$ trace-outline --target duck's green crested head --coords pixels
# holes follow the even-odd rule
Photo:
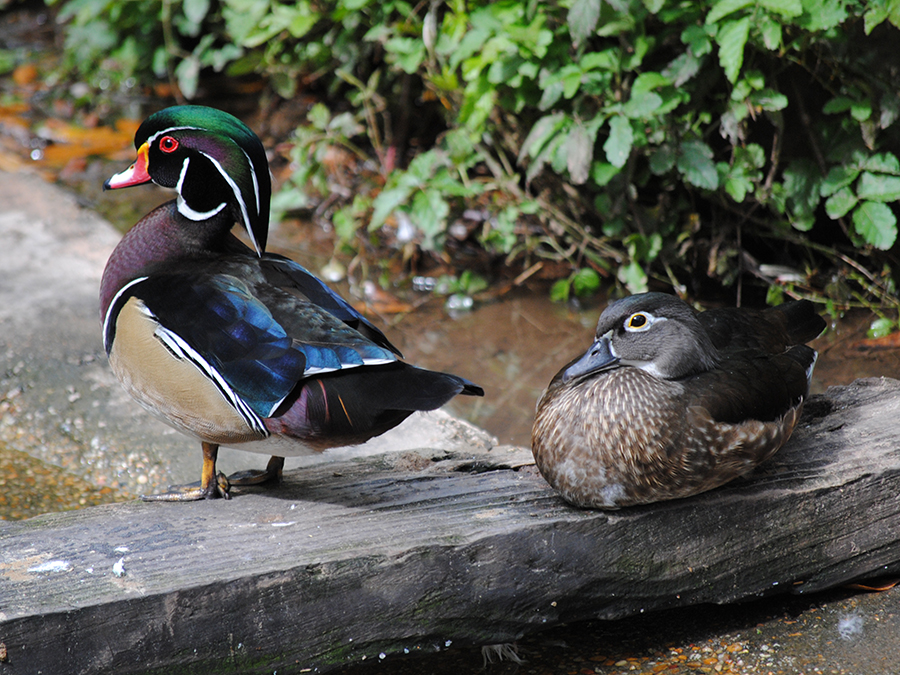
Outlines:
[[[131,167],[107,180],[106,188],[120,188],[152,181],[161,186],[177,189],[178,195],[178,210],[186,218],[196,221],[208,220],[227,208],[231,208],[235,217],[246,229],[258,253],[265,251],[269,219],[271,185],[266,154],[261,142],[254,132],[234,116],[217,109],[203,106],[186,105],[167,108],[148,117],[138,129],[134,138],[139,157]]]

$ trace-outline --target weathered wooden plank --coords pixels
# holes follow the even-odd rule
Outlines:
[[[900,472],[900,381],[872,379],[833,389],[809,402],[807,417],[788,446],[749,479],[691,499],[610,513],[581,511],[562,504],[536,473],[527,450],[501,447],[475,454],[411,451],[292,471],[278,489],[238,495],[233,501],[184,504],[123,504],[45,516],[0,527],[0,639],[9,653],[0,675],[58,672],[61,663],[69,673],[225,672],[268,673],[283,668],[329,669],[381,653],[437,649],[448,643],[496,643],[559,623],[588,618],[616,618],[641,611],[705,602],[724,602],[772,593],[813,591],[869,576],[900,571]],[[121,560],[124,576],[113,573]]]

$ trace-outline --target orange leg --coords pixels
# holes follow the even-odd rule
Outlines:
[[[200,483],[180,486],[170,486],[170,492],[154,495],[144,495],[140,498],[145,501],[195,501],[203,499],[212,499],[222,497],[230,500],[229,490],[230,486],[228,478],[222,473],[216,473],[216,464],[218,448],[217,444],[202,442],[203,460],[202,474]]]

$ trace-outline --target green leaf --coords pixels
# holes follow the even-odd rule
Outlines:
[[[717,33],[716,40],[719,45],[719,62],[725,72],[727,78],[731,83],[735,83],[743,63],[744,51],[748,36],[751,23],[749,17],[729,22],[722,25]]]
[[[572,279],[572,287],[577,297],[584,297],[594,293],[600,288],[600,277],[594,269],[590,268],[581,268],[575,274]]]
[[[526,137],[522,144],[518,158],[518,162],[522,163],[525,158],[529,156],[533,158],[539,154],[550,138],[556,135],[565,122],[566,118],[565,113],[557,112],[550,115],[546,115],[536,122]]]
[[[568,135],[566,143],[567,167],[571,182],[576,185],[584,184],[588,178],[592,160],[594,143],[584,126],[579,120],[573,126]]]
[[[595,186],[602,187],[608,184],[614,177],[620,173],[621,169],[605,162],[595,162],[592,167],[591,172],[591,178]]]
[[[634,119],[647,119],[652,116],[655,111],[659,109],[663,102],[663,98],[656,93],[651,91],[645,91],[643,92],[633,92],[631,97],[623,107],[623,113],[628,117]]]
[[[847,214],[850,210],[856,206],[859,200],[858,198],[849,187],[844,187],[833,194],[825,201],[825,209],[827,214],[832,220],[836,220]]]
[[[671,170],[675,165],[676,157],[674,149],[669,145],[662,145],[649,156],[649,164],[651,171],[654,175],[662,175]]]
[[[862,173],[857,189],[858,199],[880,202],[892,202],[900,200],[900,177],[891,175],[879,174],[874,174],[867,171]]]
[[[199,59],[192,54],[185,58],[176,66],[175,73],[180,90],[186,99],[190,100],[196,95],[200,69]]]
[[[701,64],[701,60],[692,53],[688,51],[675,58],[667,65],[662,74],[671,80],[674,86],[679,87],[689,81],[699,72]]]
[[[618,54],[613,50],[609,49],[604,51],[594,52],[589,52],[584,54],[578,64],[582,71],[586,72],[590,70],[617,70],[619,61]]]
[[[864,100],[853,103],[850,108],[851,116],[857,121],[864,121],[870,119],[872,112],[872,105],[870,100],[864,98]]]
[[[387,41],[384,45],[386,52],[392,56],[395,63],[408,74],[414,74],[425,59],[426,53],[424,43],[418,39],[399,37]]]
[[[718,187],[718,176],[715,164],[712,159],[713,153],[707,144],[701,141],[686,141],[681,144],[680,151],[676,164],[678,169],[682,174],[687,182],[699,188],[713,190]]]
[[[717,22],[722,18],[738,10],[754,4],[755,0],[720,0],[714,4],[712,9],[706,18],[705,23],[709,25]]]
[[[740,203],[744,201],[747,193],[753,190],[754,185],[752,180],[741,167],[729,167],[725,162],[717,164],[718,174],[721,178],[723,182],[723,186],[726,192],[735,202]]]
[[[647,283],[647,275],[637,262],[633,261],[626,265],[620,266],[617,273],[617,277],[621,282],[625,284],[629,291],[633,294],[646,292],[648,288]]]
[[[850,109],[853,104],[853,100],[847,97],[835,97],[827,102],[823,107],[823,113],[828,114],[840,113]]]
[[[766,304],[770,306],[776,306],[782,304],[784,301],[784,289],[780,286],[772,284],[768,287],[766,297]]]
[[[844,0],[804,0],[804,13],[796,23],[806,30],[814,32],[830,30],[841,24],[847,19],[848,15]]]
[[[636,77],[631,88],[633,98],[637,94],[651,91],[658,88],[668,86],[671,82],[669,78],[657,72],[650,71],[641,74]]]
[[[301,209],[307,207],[310,201],[306,194],[301,190],[294,186],[290,187],[285,186],[274,194],[271,201],[271,208],[273,213],[278,213],[282,214],[289,211]]]
[[[752,93],[748,98],[749,102],[754,106],[766,111],[775,112],[785,109],[788,105],[788,100],[786,96],[772,89],[767,88],[760,91]]]
[[[683,43],[689,47],[690,51],[694,56],[699,58],[711,52],[712,46],[710,31],[714,32],[715,26],[708,29],[701,26],[691,25],[686,28],[680,36]]]
[[[782,25],[768,16],[763,16],[758,23],[757,27],[763,40],[763,44],[771,51],[776,51],[782,46]]]
[[[811,160],[804,159],[792,161],[784,171],[782,184],[787,204],[787,212],[794,228],[803,231],[807,231],[811,228],[815,221],[814,213],[820,202],[820,186],[823,181],[818,166]]]
[[[863,166],[866,170],[879,173],[885,173],[895,175],[900,175],[900,160],[892,153],[880,153],[873,155],[866,160]]]
[[[665,4],[665,0],[643,0],[643,4],[651,14],[655,14],[661,11],[661,10]]]
[[[398,207],[408,201],[411,193],[411,188],[406,186],[402,186],[384,190],[375,198],[373,204],[373,213],[368,228],[371,231],[378,229],[394,211]]]
[[[569,279],[558,279],[552,286],[550,292],[550,298],[552,302],[559,303],[567,302],[569,298],[571,285]]]
[[[764,166],[765,162],[765,152],[759,144],[753,143],[749,143],[744,147],[735,148],[735,161],[749,167],[760,168]]]
[[[560,72],[563,82],[563,97],[570,100],[578,91],[582,82],[582,74],[581,69],[573,65],[567,65],[562,68]]]
[[[538,105],[539,110],[546,111],[552,108],[562,96],[564,91],[564,81],[560,78],[556,78],[541,84],[543,92]]]
[[[335,211],[332,217],[332,222],[335,233],[340,241],[347,242],[351,240],[355,235],[360,226],[360,222],[351,206],[345,206]]]
[[[850,184],[858,177],[860,172],[857,168],[850,166],[834,166],[829,172],[820,187],[820,196],[827,197]]]
[[[416,193],[413,199],[410,216],[414,223],[424,234],[422,245],[424,249],[433,250],[437,249],[437,238],[445,229],[446,220],[449,215],[449,205],[438,190],[430,189]]]
[[[191,23],[199,26],[208,13],[210,6],[210,0],[184,0],[182,7],[185,16]]]
[[[627,161],[630,154],[633,143],[633,137],[634,133],[631,124],[627,118],[623,116],[615,116],[610,121],[610,131],[609,136],[603,146],[607,161],[615,167],[620,168],[624,166]]]
[[[896,218],[890,208],[884,203],[866,201],[861,203],[858,208],[854,210],[852,218],[855,230],[869,244],[881,250],[887,250],[895,243],[897,235],[897,223]]]
[[[787,18],[793,18],[799,16],[803,13],[803,8],[801,0],[759,0],[759,5],[773,12],[781,15]]]
[[[885,337],[893,332],[897,329],[897,321],[889,319],[885,317],[879,317],[872,322],[869,329],[867,331],[867,337],[873,339]]]
[[[881,24],[884,20],[888,18],[888,10],[886,2],[885,4],[870,6],[866,11],[864,15],[864,33],[869,36],[874,28]]]
[[[586,39],[591,36],[595,29],[600,15],[601,4],[601,0],[575,0],[570,9],[568,15],[567,20],[570,32],[574,43],[578,45]]]

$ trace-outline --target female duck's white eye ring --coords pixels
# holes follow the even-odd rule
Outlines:
[[[640,332],[648,330],[652,325],[654,321],[654,317],[650,314],[645,312],[636,312],[627,318],[624,325],[626,331],[631,332]]]

